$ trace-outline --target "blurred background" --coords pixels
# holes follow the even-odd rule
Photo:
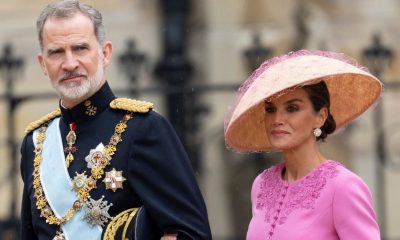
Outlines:
[[[341,162],[361,177],[371,189],[382,233],[382,239],[400,239],[400,108],[400,46],[397,42],[400,38],[400,1],[394,0],[225,0],[93,0],[84,2],[93,5],[102,12],[108,39],[114,43],[113,59],[107,71],[107,79],[117,95],[150,101],[154,103],[157,111],[169,118],[183,142],[191,159],[208,208],[213,235],[216,240],[244,239],[251,216],[250,191],[252,181],[263,169],[281,160],[279,154],[239,154],[225,149],[223,134],[223,124],[238,87],[263,60],[294,50],[303,49],[316,49],[342,52],[353,57],[384,82],[385,90],[380,102],[340,133],[330,137],[321,147],[326,155]],[[19,149],[26,125],[58,107],[58,100],[47,79],[42,73],[36,59],[39,49],[35,24],[37,16],[49,1],[41,0],[0,0],[0,240],[17,240],[22,183],[19,172]]]

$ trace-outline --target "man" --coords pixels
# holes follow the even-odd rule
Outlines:
[[[49,4],[42,12],[37,21],[38,33],[41,51],[38,55],[38,60],[44,73],[49,79],[60,97],[59,109],[30,124],[26,130],[27,134],[21,148],[21,170],[24,186],[22,208],[22,239],[67,239],[71,240],[84,239],[160,239],[211,239],[211,235],[205,205],[186,154],[170,124],[162,117],[153,111],[151,103],[127,99],[115,98],[106,81],[105,70],[111,58],[112,50],[112,43],[105,40],[101,14],[91,6],[72,0]]]

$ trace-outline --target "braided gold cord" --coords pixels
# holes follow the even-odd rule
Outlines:
[[[121,226],[130,218],[130,215],[134,214],[137,212],[138,208],[130,208],[132,209],[128,209],[120,213],[112,219],[112,220],[108,225],[105,231],[104,237],[103,240],[115,240],[115,236],[118,229]]]
[[[61,115],[61,111],[62,110],[58,109],[47,114],[38,120],[35,121],[31,123],[26,127],[25,132],[25,133],[29,133],[37,128],[41,126],[45,123]]]
[[[153,103],[132,99],[124,98],[116,98],[110,103],[110,107],[113,109],[117,109],[140,113],[145,113],[153,109]]]
[[[129,240],[126,236],[128,228],[132,220],[136,215],[136,213],[137,215],[140,208],[134,208],[132,212],[130,213],[129,217],[126,222],[123,229],[122,238],[121,240]],[[136,225],[135,227],[135,236],[136,234]]]

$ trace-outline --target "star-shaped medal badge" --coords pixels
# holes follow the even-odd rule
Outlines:
[[[107,172],[105,177],[103,180],[106,186],[106,189],[110,189],[114,192],[119,188],[123,189],[123,183],[126,179],[122,176],[122,171],[116,171],[114,167],[111,171]]]
[[[105,153],[105,148],[103,144],[101,143],[97,145],[98,146],[94,149],[91,149],[88,156],[85,157],[85,161],[87,162],[87,167],[91,169],[94,168],[104,167],[109,164],[110,159],[111,159],[109,155]]]
[[[84,172],[80,174],[76,172],[75,171],[75,176],[72,182],[72,188],[77,192],[85,186],[88,178],[87,177],[85,173],[86,172]]]
[[[108,220],[112,218],[108,213],[109,209],[113,204],[111,203],[110,202],[109,206],[107,201],[103,201],[104,196],[97,200],[95,200],[91,198],[87,201],[83,207],[85,213],[84,220],[88,222],[89,224],[94,225],[99,225],[103,227],[108,221]]]

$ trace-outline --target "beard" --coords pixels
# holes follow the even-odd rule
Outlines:
[[[95,74],[91,76],[87,76],[86,71],[77,70],[73,71],[66,72],[55,82],[51,81],[54,88],[62,100],[63,99],[74,102],[79,102],[89,97],[95,93],[99,88],[102,82],[104,70],[103,69],[103,64],[101,60],[101,55],[99,55],[99,64],[98,62],[97,70]],[[72,78],[73,77],[85,77],[88,79],[81,81],[63,82],[64,79]]]

